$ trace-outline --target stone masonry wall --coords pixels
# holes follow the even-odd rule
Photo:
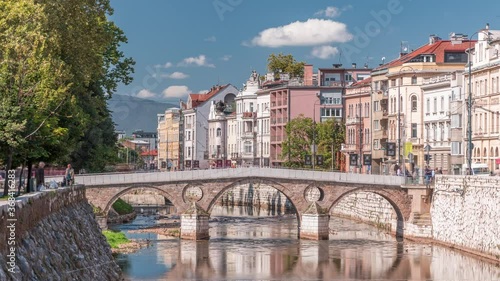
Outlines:
[[[341,199],[339,203],[331,210],[331,214],[337,216],[358,220],[376,225],[378,227],[390,231],[395,231],[397,224],[397,217],[393,207],[392,207],[388,201],[381,196],[370,192],[357,192],[348,195]]]
[[[249,206],[247,205],[260,206],[266,208],[281,206],[282,207],[292,207],[292,205],[285,195],[275,188],[271,186],[264,184],[254,185],[243,184],[236,186],[225,192],[225,193],[219,201],[218,203],[226,205],[229,204],[229,205],[233,204],[239,206]]]
[[[12,234],[7,230],[7,224],[13,221],[7,221],[8,215],[6,204],[0,207],[1,218],[0,223],[0,280],[123,280],[121,271],[111,255],[111,251],[95,220],[92,208],[85,198],[85,189],[81,187],[59,189],[55,191],[51,190],[32,195],[28,200],[16,202],[15,217],[17,219],[15,231],[15,245],[7,245],[7,237]],[[15,264],[14,273],[9,272],[8,264],[10,251],[10,247],[15,247]]]
[[[437,240],[465,250],[471,250],[477,252],[482,253],[500,260],[500,177],[456,176],[437,176],[434,191],[431,210],[433,229],[433,238]]]

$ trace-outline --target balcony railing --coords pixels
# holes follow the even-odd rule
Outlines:
[[[255,132],[249,131],[245,132],[243,132],[242,137],[245,138],[253,138],[255,136]]]
[[[361,118],[359,117],[347,117],[346,121],[346,125],[351,125],[356,124],[361,122]]]
[[[255,118],[256,116],[256,112],[243,112],[242,118]]]
[[[452,75],[450,74],[445,74],[447,75],[442,75],[428,78],[424,78],[423,84],[425,85],[428,84],[432,84],[441,82],[450,81],[452,80]]]

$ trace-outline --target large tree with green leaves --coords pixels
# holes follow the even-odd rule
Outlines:
[[[113,13],[108,0],[8,0],[0,2],[0,157],[8,169],[22,163],[30,164],[39,160],[58,162],[75,161],[78,167],[87,167],[91,170],[102,170],[105,164],[116,159],[117,151],[114,134],[114,128],[106,101],[116,89],[118,83],[130,83],[134,61],[126,57],[119,49],[121,44],[127,42],[123,32],[107,17]]]
[[[311,155],[311,148],[313,144],[313,138],[315,138],[315,143],[317,146],[317,155],[324,155],[323,166],[315,166],[318,168],[327,169],[331,169],[333,160],[333,165],[334,169],[339,169],[339,164],[338,153],[345,138],[345,130],[343,124],[332,119],[322,122],[314,124],[313,120],[300,115],[299,117],[293,119],[286,125],[285,130],[287,135],[286,139],[282,144],[282,151],[281,158],[285,160],[284,165],[288,167],[300,168],[305,167],[305,155]]]
[[[56,42],[47,30],[48,18],[42,7],[29,0],[0,2],[0,152],[8,170],[30,158],[42,158],[49,154],[47,147],[57,145],[67,131],[58,124],[59,119],[55,113],[61,106],[67,98],[67,92],[70,75],[65,64],[57,55]],[[5,183],[4,194],[8,192],[8,187]]]
[[[279,73],[289,73],[291,77],[303,77],[304,72],[304,68],[305,62],[297,62],[291,54],[285,55],[281,53],[277,55],[273,54],[270,54],[267,60],[268,62],[267,67],[269,71],[275,73],[275,75],[279,75]]]

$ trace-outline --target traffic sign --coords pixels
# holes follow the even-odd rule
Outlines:
[[[431,146],[427,144],[424,148],[426,151],[430,151],[431,150]]]

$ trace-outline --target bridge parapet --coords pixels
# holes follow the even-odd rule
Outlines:
[[[248,177],[256,177],[278,179],[292,179],[307,181],[316,181],[361,184],[380,185],[394,187],[399,187],[404,184],[404,177],[380,175],[358,174],[319,171],[265,168],[252,167],[250,168],[243,168],[221,169],[199,170],[168,172],[133,173],[100,174],[80,175],[76,175],[76,182],[88,186],[141,183],[176,182],[190,180],[205,180],[228,179],[234,179]]]

